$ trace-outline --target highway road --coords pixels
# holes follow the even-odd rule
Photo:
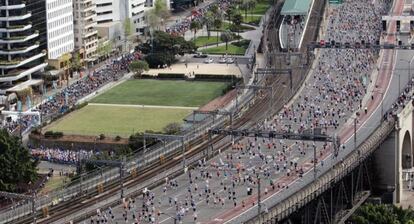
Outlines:
[[[133,218],[140,218],[142,223],[150,222],[152,216],[157,223],[174,223],[174,219],[179,219],[184,223],[194,223],[194,217],[198,223],[239,223],[246,214],[257,208],[258,175],[260,179],[261,199],[266,201],[271,196],[279,196],[281,192],[286,192],[289,185],[291,189],[305,180],[299,177],[299,173],[306,172],[308,177],[313,166],[312,160],[314,146],[313,142],[304,142],[269,140],[249,138],[236,142],[231,150],[227,150],[208,162],[201,162],[199,167],[173,180],[167,180],[165,185],[152,190],[145,198],[139,197],[124,208],[120,206],[112,209],[115,222],[124,223],[126,216],[130,223]],[[367,49],[349,50],[326,49],[321,51],[311,74],[293,104],[289,104],[279,115],[258,125],[259,128],[275,130],[302,130],[320,127],[328,134],[338,133],[345,148],[340,153],[341,158],[354,148],[353,142],[349,141],[353,132],[353,122],[346,121],[359,109],[357,145],[367,137],[380,121],[381,116],[379,108],[384,90],[385,91],[384,108],[389,108],[398,96],[398,84],[405,86],[409,79],[401,74],[399,80],[391,76],[395,58],[407,57],[405,52],[394,56],[394,51],[388,50],[381,52],[381,65],[376,74],[375,53]],[[379,15],[386,9],[380,0],[374,5],[369,1],[355,1],[345,3],[331,14],[326,39],[336,38],[342,42],[346,40],[356,40],[361,36],[372,41],[379,36]],[[324,164],[338,162],[332,159],[330,144],[316,143],[315,147],[319,158],[318,165],[320,172],[329,166]],[[393,13],[401,13],[403,1],[399,0]],[[109,220],[112,216],[103,210],[101,218],[105,215]],[[388,36],[386,41],[393,42],[396,37]],[[247,194],[247,188],[252,188],[252,195]],[[266,202],[261,209],[266,210]],[[375,90],[367,85],[376,86]],[[394,25],[389,29],[395,29]],[[369,120],[369,126],[365,121]]]

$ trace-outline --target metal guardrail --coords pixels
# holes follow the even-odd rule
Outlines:
[[[95,188],[102,183],[105,186],[119,178],[119,168],[105,168],[82,176],[82,181],[79,180],[67,187],[50,192],[48,195],[37,197],[35,204],[36,210],[40,210],[44,207],[52,206],[71,199],[76,196]],[[160,155],[168,156],[181,147],[181,143],[178,141],[171,141],[165,144],[165,148],[159,144],[156,145],[148,149],[146,158],[147,162],[145,166],[141,158],[137,158],[136,154],[129,159],[125,169],[129,172],[133,169],[137,169],[138,171],[150,166],[159,161]],[[184,135],[186,139],[184,143],[187,144],[202,135],[206,133],[209,128],[215,128],[221,126],[228,120],[228,116],[218,116],[214,121],[214,123],[208,119],[203,122],[197,124],[196,128],[187,131]],[[18,206],[1,211],[0,216],[0,223],[4,223],[12,221],[30,214],[32,211],[32,204],[28,202]],[[253,90],[245,90],[243,92],[238,100],[238,108],[240,112],[253,99],[255,94]],[[231,110],[237,114],[238,111]],[[230,107],[235,107],[234,105],[230,105]]]

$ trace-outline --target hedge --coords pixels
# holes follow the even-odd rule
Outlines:
[[[237,77],[234,75],[226,75],[208,74],[195,74],[195,76],[194,80],[200,80],[217,81],[227,81],[231,80],[236,81],[241,80],[241,78]]]
[[[63,133],[62,132],[58,132],[48,131],[46,133],[45,131],[44,137],[47,138],[56,138],[54,139],[58,138],[63,137]]]
[[[157,78],[162,79],[184,79],[186,78],[185,74],[181,73],[159,73],[157,77]]]

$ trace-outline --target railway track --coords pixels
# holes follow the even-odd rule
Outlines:
[[[87,195],[78,195],[72,200],[52,206],[48,212],[48,216],[45,218],[40,210],[36,214],[37,223],[52,223],[62,219],[68,215],[83,210],[100,201],[102,201],[119,194],[121,187],[117,179],[105,186],[105,191],[99,194],[98,189],[90,190]],[[158,174],[163,170],[169,170],[181,164],[182,158],[182,154],[180,150],[165,157],[165,161],[161,163],[161,160],[142,170],[137,174],[131,174],[124,178],[124,188],[133,188]],[[213,156],[219,152],[228,149],[231,144],[226,138],[226,136],[213,136],[211,142],[207,141],[207,135],[205,134],[190,142],[186,147],[185,158],[191,158],[199,155],[203,155],[199,158],[208,158]],[[263,96],[255,97],[255,101],[243,115],[234,121],[232,128],[250,128],[255,125],[266,116],[270,116],[267,112],[269,100],[273,98],[266,92]],[[274,101],[272,111],[279,111],[284,105],[286,101],[282,99],[290,99],[303,82],[305,75],[299,75],[299,70],[294,77],[293,82],[293,91],[288,88],[280,88],[280,86],[288,82],[288,76],[281,76],[273,77],[269,79],[265,79],[263,84],[271,84],[276,90],[273,96]],[[17,224],[24,223],[29,223],[33,220],[33,216],[27,216],[13,222]],[[77,217],[74,221],[82,220],[94,214],[94,211],[83,216]],[[311,31],[312,34],[305,36],[305,42],[312,41],[315,31]],[[140,194],[142,189],[137,189],[131,194],[126,196],[131,197]],[[121,203],[119,199],[116,202],[105,205],[105,207],[114,206]],[[215,150],[209,154],[208,151],[210,145],[213,145]],[[183,173],[182,172],[173,173],[172,176],[177,176]],[[158,183],[153,183],[150,187],[156,187]],[[195,163],[188,164],[190,168]]]

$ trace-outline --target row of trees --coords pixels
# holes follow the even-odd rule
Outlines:
[[[394,205],[386,205],[382,204],[378,205],[367,203],[359,208],[351,218],[350,222],[357,224],[414,224],[414,212],[411,208],[405,209],[398,207]]]

